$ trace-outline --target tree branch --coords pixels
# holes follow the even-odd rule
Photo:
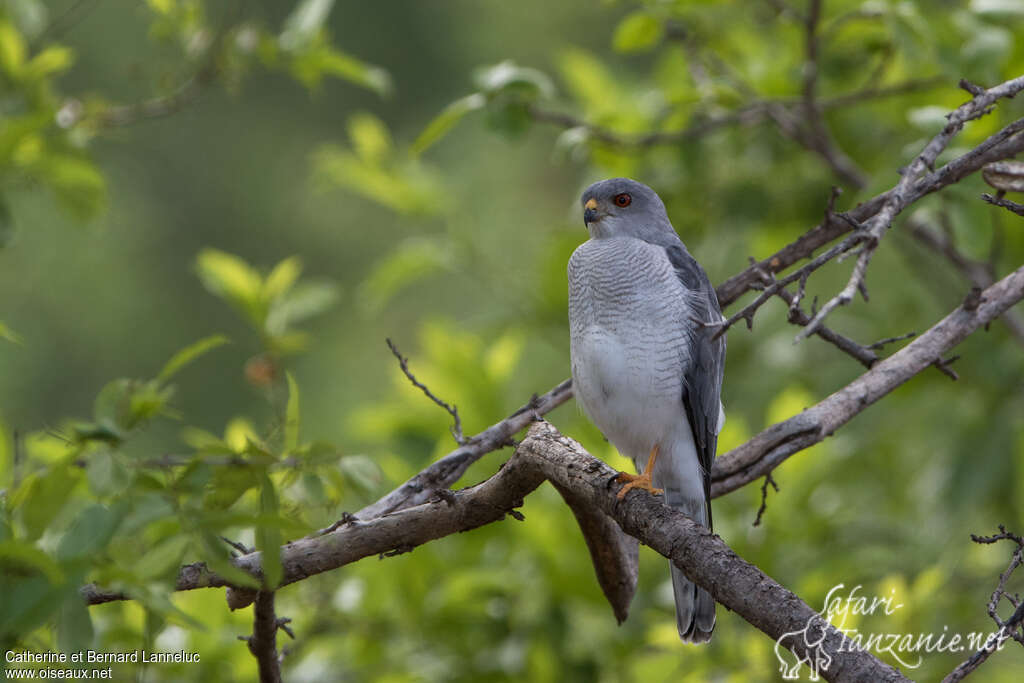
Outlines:
[[[978,288],[986,288],[994,282],[991,265],[972,259],[960,251],[952,241],[949,235],[942,234],[930,228],[915,217],[911,217],[907,222],[911,235],[919,242],[935,252],[946,257],[953,266],[962,273],[969,283]],[[1007,310],[1000,318],[1011,334],[1020,344],[1024,345],[1024,319],[1016,310]]]
[[[1024,565],[1024,537],[1006,531],[1004,525],[999,525],[999,533],[992,536],[982,536],[970,535],[974,543],[989,544],[1004,540],[1012,541],[1016,545],[1007,568],[1000,576],[999,582],[991,597],[987,607],[987,612],[999,628],[996,638],[988,640],[980,649],[959,665],[943,679],[943,683],[957,683],[978,668],[989,656],[1002,647],[1005,640],[1012,638],[1024,645],[1024,601],[1005,592],[1006,583],[1013,572],[1019,567]],[[1004,622],[998,615],[997,610],[999,603],[1004,598],[1016,608],[1011,617]]]
[[[480,484],[453,493],[444,500],[426,503],[365,522],[353,521],[328,534],[287,544],[281,550],[283,575],[281,587],[366,557],[407,552],[428,541],[498,521],[521,505],[523,498],[547,478],[582,505],[606,515],[627,533],[671,559],[690,578],[708,590],[721,603],[775,640],[790,632],[802,633],[809,624],[823,624],[819,614],[790,592],[735,554],[720,538],[656,498],[635,492],[620,501],[610,485],[617,473],[545,422],[537,422],[513,456],[494,476]],[[868,653],[852,647],[837,629],[829,626],[821,647],[833,662],[822,674],[829,680],[906,681],[899,673]],[[234,565],[261,579],[261,553],[257,552],[235,559]],[[802,639],[794,641],[796,654],[815,656]],[[275,623],[261,609],[261,629]],[[215,577],[211,585],[227,585],[221,577]],[[257,600],[266,600],[266,594],[259,593]]]
[[[723,495],[769,473],[789,456],[825,439],[863,410],[918,373],[939,361],[942,355],[980,327],[984,326],[1024,298],[1024,265],[982,292],[976,307],[964,303],[912,342],[889,357],[879,362],[851,383],[804,412],[771,426],[742,445],[717,458],[712,469],[712,496]]]
[[[408,359],[402,356],[390,338],[386,338],[386,342],[389,348],[398,361],[402,371],[410,382],[419,389],[432,401],[444,409],[451,415],[453,422],[450,431],[457,444],[461,446],[466,444],[466,439],[462,431],[462,426],[457,407],[444,401],[431,392],[429,388],[417,380],[408,367]]]
[[[471,439],[469,445],[438,461],[405,484],[364,510],[374,513],[361,518],[349,516],[328,532],[286,544],[281,551],[284,574],[282,586],[371,555],[410,549],[427,541],[502,519],[544,478],[531,471],[505,467],[498,475],[479,485],[443,496],[438,500],[410,508],[418,498],[434,495],[435,489],[411,486],[410,482],[444,481],[469,458],[479,456],[486,444],[497,443],[500,434],[513,434],[533,421],[543,406],[548,409],[572,395],[568,380],[520,411]],[[961,306],[914,341],[815,406],[754,436],[750,441],[717,458],[712,470],[712,497],[718,497],[767,474],[789,456],[826,438],[871,404],[938,360],[941,355],[1024,297],[1024,265],[983,292],[976,307]],[[229,582],[200,563],[182,567],[175,590],[228,586]],[[90,584],[80,591],[89,604],[127,599],[126,594],[101,590]],[[259,552],[236,558],[233,564],[262,580]]]
[[[968,121],[978,118],[989,112],[992,105],[999,99],[1013,97],[1024,88],[1024,75],[977,94],[969,101],[946,116],[949,123],[925,147],[909,166],[902,170],[900,179],[877,214],[864,224],[865,239],[854,268],[846,286],[836,295],[823,305],[811,321],[796,337],[797,341],[804,339],[835,309],[852,301],[857,291],[863,288],[867,268],[871,258],[884,234],[890,227],[895,216],[912,203],[912,188],[920,175],[933,167],[938,156]],[[1024,130],[1024,119],[1019,119],[999,133],[1004,139]],[[975,149],[984,148],[987,141]]]
[[[249,636],[239,636],[240,640],[247,642],[250,652],[257,659],[260,683],[281,683],[280,663],[276,643],[276,634],[280,625],[276,616],[274,604],[275,595],[274,591],[259,591],[254,604],[254,619],[253,634]]]
[[[436,495],[436,491],[446,489],[457,481],[470,465],[489,452],[513,444],[512,437],[531,423],[536,417],[544,415],[565,402],[573,396],[571,380],[567,379],[542,396],[536,396],[510,416],[468,439],[464,445],[440,459],[380,499],[355,513],[354,517],[363,520],[373,519],[403,508],[423,503]],[[325,533],[333,529],[329,527],[318,533]]]
[[[883,207],[892,197],[894,190],[889,190],[843,213],[827,213],[823,221],[774,254],[756,263],[719,285],[716,290],[720,303],[724,308],[748,291],[759,288],[764,272],[774,274],[809,256],[819,248],[831,242],[879,213]],[[1024,135],[1019,134],[1024,128],[1024,118],[1010,124],[973,149],[915,182],[904,196],[904,208],[924,197],[940,190],[979,170],[988,163],[1012,156],[1024,150]],[[847,246],[852,248],[856,244],[852,241]]]

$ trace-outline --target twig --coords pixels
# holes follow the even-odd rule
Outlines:
[[[450,488],[463,474],[469,466],[487,453],[510,444],[512,437],[538,417],[544,415],[573,397],[572,383],[568,378],[542,396],[534,395],[528,403],[506,418],[466,440],[466,444],[433,463],[425,469],[377,501],[359,510],[353,517],[362,520],[372,519],[398,510],[425,502],[433,497],[438,490]]]
[[[993,205],[1004,208],[1020,216],[1024,217],[1024,205],[1013,201],[1007,200],[998,195],[994,196],[987,193],[983,193],[979,196],[985,201]]]
[[[253,635],[237,637],[246,642],[251,653],[257,660],[259,671],[259,678],[261,683],[281,683],[280,662],[276,644],[276,632],[282,625],[275,615],[274,601],[275,595],[274,591],[259,591],[254,604],[254,616]]]
[[[233,548],[238,551],[243,555],[251,553],[255,551],[255,548],[250,548],[239,542],[233,541],[221,535],[221,540],[222,540]]]
[[[42,31],[31,43],[30,50],[33,51],[48,41],[58,39],[86,16],[98,4],[96,0],[92,0],[89,7],[82,9],[88,0],[76,0],[48,23]]]
[[[916,336],[916,332],[912,331],[905,334],[881,339],[866,346],[866,348],[874,350],[876,349],[880,349],[888,344],[897,342],[912,338]]]
[[[859,222],[867,220],[878,213],[886,202],[894,195],[895,190],[889,190],[855,207],[844,214],[826,216],[825,220],[774,254],[721,283],[716,289],[720,304],[725,307],[756,286],[762,277],[756,269],[763,269],[770,273],[777,273],[812,254],[819,248],[854,229],[849,219]],[[1005,127],[971,150],[917,181],[906,196],[904,208],[923,197],[940,190],[979,170],[988,163],[1012,156],[1024,150],[1024,135],[1018,135],[1024,128],[1024,119],[1019,119]]]
[[[118,127],[130,125],[146,120],[164,117],[176,113],[198,99],[204,88],[216,79],[219,72],[218,60],[223,46],[232,26],[232,18],[240,12],[241,4],[236,2],[233,6],[231,12],[232,17],[226,18],[211,38],[198,68],[169,94],[151,98],[135,103],[108,107],[97,115],[97,125],[101,127]],[[74,116],[65,125],[69,127],[75,123]]]
[[[789,109],[798,105],[798,101],[784,98],[764,99],[753,93],[748,93],[752,101],[736,110],[705,117],[695,117],[695,122],[683,129],[632,135],[618,132],[591,123],[577,116],[532,105],[526,111],[535,122],[552,124],[562,128],[584,130],[589,137],[611,146],[641,148],[675,144],[681,142],[700,138],[721,128],[733,125],[750,125],[766,119],[774,108],[776,115],[785,116]],[[925,79],[917,79],[886,86],[870,87],[839,95],[819,99],[818,105],[822,111],[842,108],[868,101],[933,89],[944,80],[939,77]]]
[[[972,259],[960,251],[948,236],[928,227],[914,215],[907,222],[911,234],[916,240],[930,249],[946,257],[955,268],[960,271],[972,286],[980,289],[990,286],[994,280],[991,264]],[[1024,346],[1024,318],[1015,310],[1009,309],[1000,318],[1017,342]]]
[[[386,338],[386,342],[389,348],[398,361],[402,371],[412,384],[421,391],[436,404],[443,408],[451,415],[453,422],[450,431],[457,444],[461,446],[465,445],[467,441],[462,431],[462,424],[456,407],[444,401],[432,393],[430,389],[416,379],[408,367],[408,359],[402,356],[390,338]]]
[[[901,177],[878,213],[873,216],[865,226],[866,240],[847,284],[841,291],[822,306],[809,325],[796,336],[797,341],[804,339],[835,309],[849,303],[863,283],[870,260],[881,239],[890,226],[894,217],[909,204],[908,198],[914,185],[921,174],[934,167],[935,160],[967,122],[985,115],[998,99],[1012,97],[1024,88],[1024,75],[1001,84],[983,92],[952,112],[947,117],[948,122],[941,132],[934,137],[908,167],[901,172]],[[1013,135],[1020,130],[1015,121]],[[1024,118],[1018,123],[1024,128]]]
[[[863,346],[823,325],[814,332],[818,337],[832,344],[855,359],[870,370],[880,358],[871,350],[877,346]],[[787,302],[789,310],[787,318],[790,323],[803,326],[809,323],[810,319],[799,306],[799,297],[802,298],[802,285],[807,278],[803,276],[797,296],[792,295],[788,290],[783,289],[776,292],[777,296]]]
[[[741,487],[763,476],[791,455],[825,439],[858,414],[915,375],[935,364],[936,360],[972,333],[1000,315],[1011,306],[1024,299],[1024,265],[983,291],[983,302],[972,312],[959,307],[899,351],[879,362],[855,380],[815,405],[784,421],[771,426],[742,445],[718,457],[712,469],[712,496],[719,496]]]
[[[284,545],[281,553],[285,585],[371,555],[417,544],[501,519],[541,482],[533,473],[505,465],[495,477],[475,487],[453,493],[454,502],[444,500],[422,503],[433,496],[421,483],[443,481],[455,470],[464,471],[469,454],[482,452],[536,419],[536,415],[565,401],[572,393],[568,380],[511,416],[470,440],[470,445],[438,461],[391,493],[360,512],[360,520],[340,527],[329,536],[312,536]],[[766,475],[792,454],[823,440],[886,394],[933,364],[936,355],[945,352],[1024,298],[1024,265],[984,291],[984,301],[972,312],[959,307],[918,338],[818,404],[761,432],[744,444],[717,458],[712,469],[712,497],[718,497]],[[210,571],[202,562],[181,568],[175,587],[176,591],[230,585],[226,579]],[[89,604],[128,599],[124,594],[104,591],[90,584],[80,591]],[[261,553],[257,552],[235,559],[232,564],[260,579]],[[652,520],[643,535],[624,529],[642,540],[658,526]],[[628,501],[644,496],[631,496]]]
[[[764,481],[761,487],[761,503],[755,520],[752,525],[756,527],[760,525],[763,515],[767,508],[767,489],[770,484],[777,494],[779,491],[779,487],[773,478],[771,472],[769,472],[764,476]]]
[[[1024,630],[1020,627],[1024,619],[1024,601],[1006,592],[1006,584],[1011,575],[1016,569],[1024,564],[1024,537],[1006,531],[1004,525],[999,525],[999,533],[989,536],[970,535],[973,542],[981,544],[991,544],[1003,540],[1009,540],[1017,545],[1011,556],[1007,569],[1000,574],[1000,580],[987,605],[987,612],[999,628],[994,638],[988,639],[984,645],[943,679],[943,683],[955,683],[961,680],[978,668],[992,654],[1001,648],[1006,639],[1012,638],[1024,645]],[[1016,609],[1010,618],[1004,621],[997,614],[998,603],[1004,598]]]

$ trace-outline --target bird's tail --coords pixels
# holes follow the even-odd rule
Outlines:
[[[710,640],[716,622],[715,601],[707,591],[691,582],[679,568],[670,562],[671,576],[675,601],[678,632],[683,642],[704,643]],[[680,509],[697,522],[708,526],[709,518],[709,507],[704,500],[695,500],[670,489],[666,489],[666,503],[671,507]]]
[[[671,569],[671,576],[675,600],[678,632],[683,642],[704,643],[710,640],[715,624],[715,602],[708,592],[691,582],[682,571],[672,564]]]

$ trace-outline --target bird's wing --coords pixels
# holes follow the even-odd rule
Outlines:
[[[689,356],[684,366],[682,400],[694,437],[703,474],[708,527],[711,528],[710,489],[710,476],[712,461],[715,456],[722,412],[720,399],[725,357],[725,336],[714,338],[717,328],[706,326],[721,322],[723,318],[716,293],[703,269],[682,245],[666,246],[667,255],[680,281],[687,291],[690,312],[695,319],[687,322],[690,343]]]

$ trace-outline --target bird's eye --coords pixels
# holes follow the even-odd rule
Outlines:
[[[630,194],[626,193],[622,193],[614,196],[614,202],[617,206],[622,207],[629,206],[631,202],[631,198]]]

